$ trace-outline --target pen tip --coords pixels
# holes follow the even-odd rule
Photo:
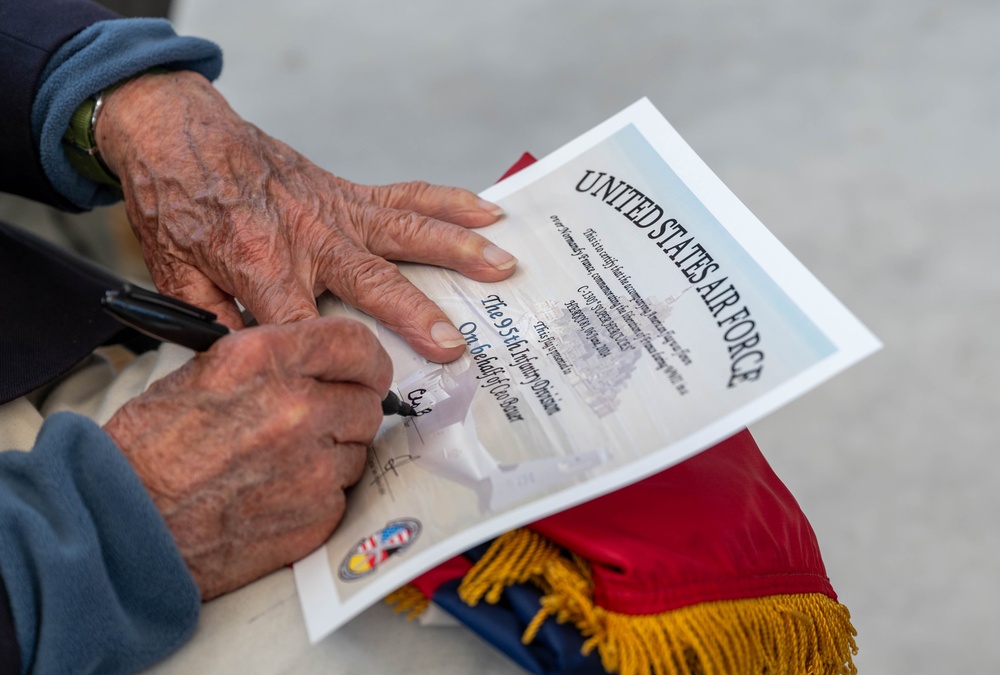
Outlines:
[[[416,412],[412,405],[403,401],[400,397],[390,390],[382,402],[382,406],[383,414],[388,415],[415,416]]]

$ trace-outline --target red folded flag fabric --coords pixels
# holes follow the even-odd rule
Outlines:
[[[428,572],[388,598],[398,609],[419,611],[446,583],[461,579],[456,593],[468,606],[499,601],[506,589],[520,585],[535,587],[541,595],[537,613],[525,627],[520,641],[531,644],[544,622],[551,620],[575,626],[582,637],[583,654],[596,653],[605,672],[638,675],[649,673],[795,673],[857,673],[851,657],[858,652],[848,610],[840,604],[827,576],[815,533],[792,495],[773,472],[746,429],[719,444],[649,478],[498,537],[475,562],[461,555]],[[534,161],[527,155],[512,170]]]

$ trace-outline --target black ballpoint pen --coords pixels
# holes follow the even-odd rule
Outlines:
[[[182,301],[126,283],[120,290],[108,290],[102,299],[102,306],[106,312],[124,324],[155,339],[180,345],[196,351],[205,351],[217,340],[230,332],[227,326],[216,321],[217,316],[213,313]],[[390,390],[382,403],[383,415],[415,416],[415,409]]]

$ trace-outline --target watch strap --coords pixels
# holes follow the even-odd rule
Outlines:
[[[71,165],[84,177],[97,183],[109,186],[121,192],[120,180],[101,158],[96,140],[95,127],[106,96],[124,84],[144,74],[161,74],[169,71],[165,68],[160,67],[145,70],[112,85],[85,99],[76,109],[70,119],[68,127],[63,137],[63,143],[67,157]]]

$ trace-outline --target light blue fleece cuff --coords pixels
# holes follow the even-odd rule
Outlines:
[[[200,595],[172,536],[135,471],[110,437],[90,419],[62,411],[46,419],[32,452],[0,451],[0,573],[7,589],[24,671],[34,673],[130,673],[146,668],[178,648],[196,628],[200,606]]]
[[[80,208],[87,209],[116,202],[120,198],[112,189],[84,178],[69,164],[61,141],[74,111],[84,100],[109,86],[152,67],[164,67],[176,70],[193,70],[212,80],[217,79],[222,67],[222,52],[216,44],[200,38],[178,36],[166,19],[137,18],[107,20],[89,26],[64,44],[50,59],[40,79],[40,87],[32,108],[32,129],[44,171],[56,190]]]

